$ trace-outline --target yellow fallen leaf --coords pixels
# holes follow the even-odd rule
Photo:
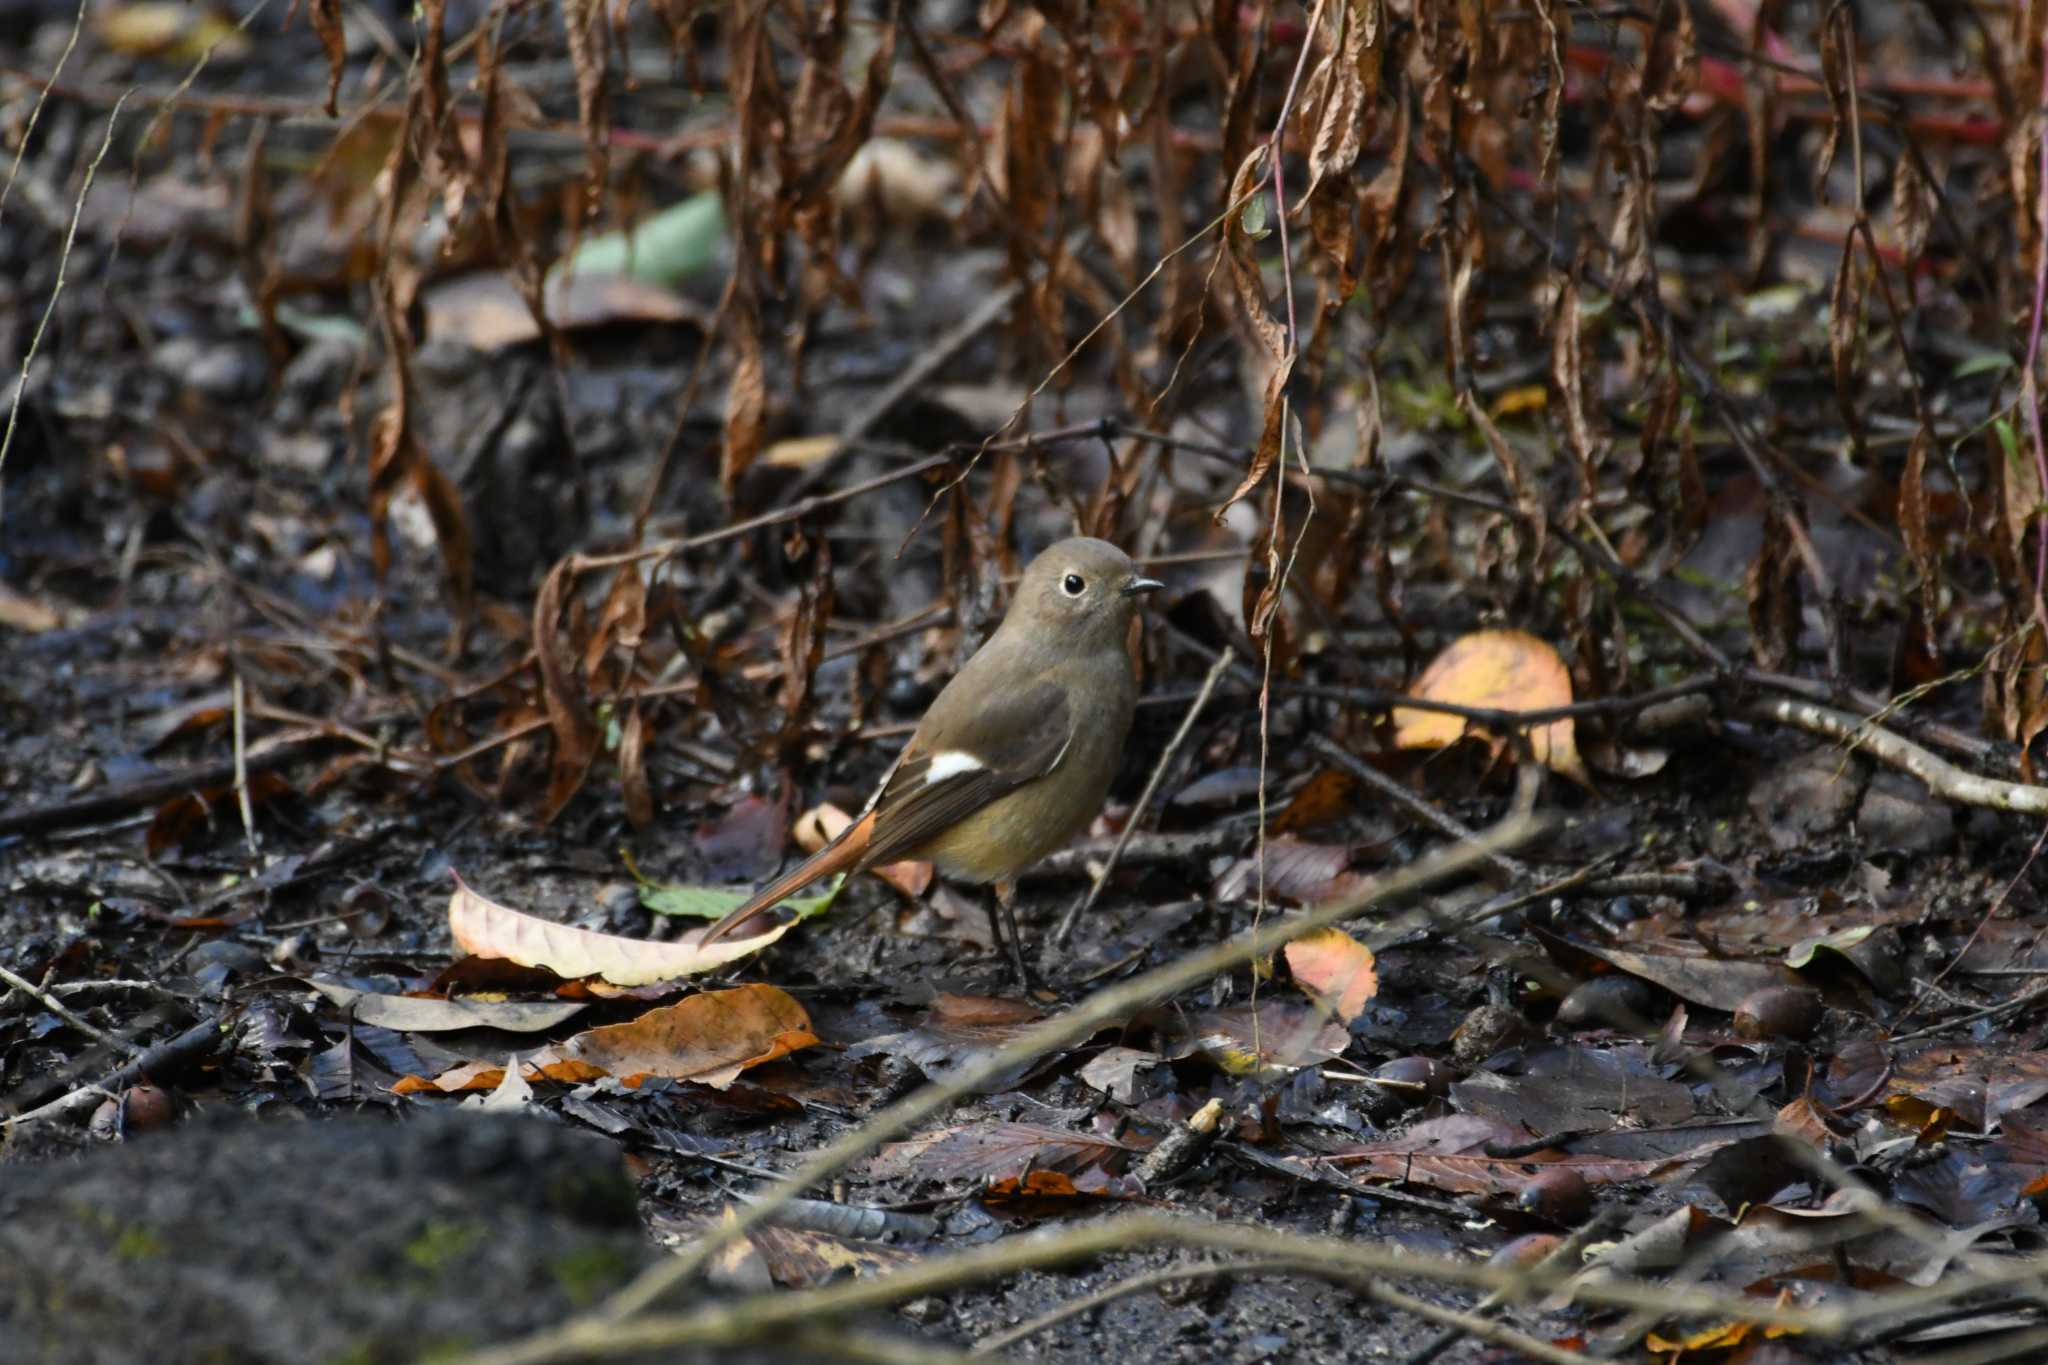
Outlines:
[[[1408,692],[1417,698],[1498,711],[1541,711],[1571,704],[1573,697],[1569,671],[1555,649],[1541,639],[1519,630],[1488,630],[1469,634],[1454,642],[1434,659]],[[1442,748],[1484,730],[1461,717],[1445,713],[1394,708],[1395,747],[1411,749]],[[1573,720],[1565,718],[1527,729],[1530,747],[1537,761],[1589,787],[1590,781],[1576,748]]]
[[[1290,942],[1284,950],[1290,971],[1297,982],[1347,1025],[1358,1016],[1379,988],[1373,951],[1339,928],[1333,926],[1310,932]]]
[[[840,447],[837,435],[823,434],[802,437],[786,438],[772,443],[762,452],[758,462],[769,466],[793,468],[806,467],[833,454]]]
[[[94,21],[94,31],[103,42],[118,52],[187,62],[209,54],[217,59],[230,60],[248,55],[251,41],[238,29],[234,20],[211,8],[193,6],[173,0],[143,0],[139,3],[117,5],[100,13]]]
[[[1547,391],[1543,385],[1528,385],[1509,389],[1502,393],[1492,406],[1491,413],[1497,419],[1508,418],[1527,412],[1543,412],[1547,405]]]

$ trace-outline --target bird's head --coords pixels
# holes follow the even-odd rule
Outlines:
[[[1142,598],[1164,585],[1144,575],[1125,553],[1107,540],[1077,536],[1057,542],[1035,557],[1024,571],[1005,625],[1015,621],[1027,625],[1060,648],[1078,650],[1099,647],[1122,647]]]

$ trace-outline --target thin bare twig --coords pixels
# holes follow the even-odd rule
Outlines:
[[[45,84],[40,88],[25,125],[20,134],[16,152],[5,185],[0,187],[0,214],[4,214],[5,207],[19,173],[26,151],[33,142],[38,122],[51,93],[51,85],[59,79],[77,44],[87,12],[88,0],[79,0],[72,29]]]
[[[4,514],[5,466],[28,389],[31,367],[43,340],[65,286],[67,269],[85,204],[100,166],[109,150],[117,123],[127,98],[125,93],[109,113],[101,145],[88,165],[59,254],[55,279],[49,299],[23,356],[20,373],[9,408],[4,434],[0,434],[0,514]]]
[[[0,980],[17,991],[31,996],[68,1025],[106,1047],[133,1056],[141,1050],[130,1041],[108,1033],[76,1013],[53,995],[4,966],[0,966]]]

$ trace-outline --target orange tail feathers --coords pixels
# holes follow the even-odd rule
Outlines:
[[[875,817],[872,811],[796,868],[772,881],[718,921],[704,935],[699,944],[707,946],[729,935],[764,914],[781,901],[812,883],[858,867],[870,844]]]

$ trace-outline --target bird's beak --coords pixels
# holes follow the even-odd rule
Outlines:
[[[1122,595],[1128,598],[1141,596],[1161,589],[1166,585],[1159,580],[1143,577],[1135,577],[1125,584],[1122,590]]]

